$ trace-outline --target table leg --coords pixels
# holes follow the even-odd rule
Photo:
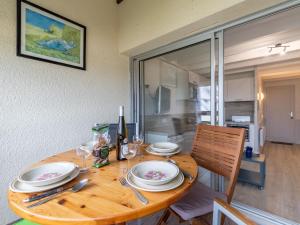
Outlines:
[[[260,189],[261,191],[264,187],[265,179],[265,173],[266,173],[265,169],[266,167],[265,162],[261,162],[263,163],[260,163]]]

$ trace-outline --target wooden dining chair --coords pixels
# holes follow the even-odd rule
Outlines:
[[[229,203],[231,202],[240,166],[242,153],[243,151],[245,136],[245,130],[241,128],[232,128],[199,124],[197,127],[192,149],[192,157],[194,158],[198,165],[215,173],[228,178],[228,185],[225,193],[215,191],[203,184],[197,182],[185,196],[180,200],[166,209],[157,224],[158,225],[165,224],[172,212],[182,220],[187,221],[191,221],[196,218],[202,220],[206,223],[203,216],[213,212],[213,201],[216,197],[222,199]]]
[[[221,220],[222,216],[224,216],[235,223],[235,224],[242,225],[256,225],[256,223],[247,217],[236,209],[231,206],[227,203],[220,199],[216,199],[214,200],[213,211],[213,225],[221,225]],[[229,222],[228,222],[228,223],[232,224]]]

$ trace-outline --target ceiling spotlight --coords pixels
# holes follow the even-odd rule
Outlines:
[[[282,43],[278,43],[273,46],[267,47],[269,48],[268,55],[271,55],[274,49],[275,52],[275,50],[279,50],[279,53],[281,55],[285,55],[287,51],[287,48],[291,46],[287,45],[283,45]],[[278,51],[276,51],[275,54],[278,53]]]

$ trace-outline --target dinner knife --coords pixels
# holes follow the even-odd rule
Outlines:
[[[59,193],[55,193],[55,194],[48,196],[48,197],[37,202],[32,204],[32,205],[27,206],[27,208],[30,208],[41,205],[53,199],[57,196],[59,195]]]
[[[53,189],[49,191],[47,191],[41,194],[31,197],[24,199],[23,202],[26,203],[38,200],[52,195],[58,193],[62,192],[65,189],[62,187],[58,187],[60,188]]]
[[[32,204],[27,206],[27,208],[30,208],[41,205],[55,198],[61,193],[71,190],[73,192],[77,192],[81,190],[83,188],[88,184],[88,179],[83,179],[71,187],[66,189],[62,189],[62,191],[55,193],[43,199]]]

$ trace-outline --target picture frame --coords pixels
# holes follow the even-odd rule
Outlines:
[[[86,70],[86,27],[74,21],[64,17],[26,0],[17,0],[17,56],[20,56],[41,61],[47,62],[70,67],[83,70]]]

